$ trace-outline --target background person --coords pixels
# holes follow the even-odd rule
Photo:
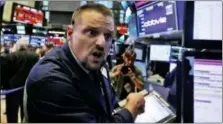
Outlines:
[[[124,52],[123,57],[124,63],[114,66],[111,72],[110,71],[110,76],[112,81],[112,85],[117,95],[120,100],[125,99],[129,93],[134,92],[141,91],[144,87],[143,82],[143,78],[141,70],[134,65],[134,62],[136,57],[136,53],[131,49],[128,49]]]
[[[1,74],[1,78],[3,75],[4,79],[2,83],[3,89],[7,90],[17,88],[23,86],[24,86],[26,79],[28,76],[29,72],[33,66],[38,60],[38,56],[35,53],[28,50],[28,47],[24,40],[20,39],[22,40],[18,40],[16,45],[15,45],[12,53],[10,53],[2,58],[5,62],[1,63],[1,67],[5,67],[0,70],[5,72]],[[7,122],[10,123],[18,123],[18,115],[19,107],[21,107],[21,121],[23,118],[23,90],[22,90],[6,95],[6,106]]]

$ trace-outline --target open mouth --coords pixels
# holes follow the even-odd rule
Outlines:
[[[100,52],[96,51],[97,52],[93,52],[92,54],[94,57],[101,58],[103,54],[104,53]]]

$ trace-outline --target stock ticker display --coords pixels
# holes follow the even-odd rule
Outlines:
[[[176,2],[174,1],[163,1],[161,2],[160,2],[149,4],[143,8],[137,10],[138,24],[139,30],[138,28],[139,34],[139,36],[143,36],[150,35],[157,33],[162,33],[169,32],[173,31],[178,30],[177,16],[176,11]]]
[[[222,122],[222,61],[220,60],[215,60],[199,59],[195,59],[194,62],[194,122]]]

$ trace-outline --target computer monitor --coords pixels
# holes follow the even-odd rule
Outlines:
[[[221,54],[223,53],[212,53],[208,52],[200,53],[191,53],[189,52],[185,54],[186,59],[187,57],[191,61],[184,65],[185,70],[187,70],[189,66],[192,69],[188,71],[189,72],[185,71],[184,79],[184,93],[183,100],[184,98],[184,103],[188,103],[183,106],[184,115],[184,119],[185,123],[200,123],[204,122],[208,123],[215,122],[221,123],[222,121],[222,59]]]
[[[17,32],[17,34],[26,34],[25,27],[26,26],[16,26]]]
[[[178,30],[177,16],[176,11],[176,2],[174,1],[161,1],[159,2],[155,2],[137,10],[137,17],[139,37],[147,37],[159,35],[174,32]]]
[[[15,42],[14,35],[12,34],[4,34],[3,37],[4,43],[9,44],[7,43],[13,42],[14,43]]]
[[[17,22],[27,24],[31,24],[35,26],[42,27],[43,25],[44,16],[44,12],[42,10],[38,10],[34,8],[20,4],[16,3],[13,3],[13,9],[12,20],[13,22]]]
[[[150,48],[150,61],[154,61],[169,62],[170,60],[171,50],[171,46],[169,45],[151,45]]]
[[[135,42],[134,51],[136,54],[136,61],[138,61],[145,62],[146,60],[147,49],[147,45],[137,42]]]
[[[184,30],[184,34],[185,44],[184,42],[185,47],[200,49],[222,49],[222,1],[189,1],[187,2],[186,3],[186,8]]]
[[[30,45],[38,47],[40,46],[44,46],[44,45],[47,41],[47,37],[40,36],[36,36],[32,35],[30,41]]]
[[[222,122],[222,60],[201,59],[195,59],[194,62],[194,112],[194,121],[195,123],[204,122]]]
[[[14,41],[16,42],[21,39],[26,42],[25,43],[25,44],[29,44],[30,36],[28,35],[18,34],[14,34]]]

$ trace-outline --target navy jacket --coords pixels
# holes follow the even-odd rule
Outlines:
[[[126,122],[130,123],[134,122],[133,118],[131,114],[127,109],[123,109],[112,116],[112,112],[116,103],[115,94],[112,90],[110,83],[108,79],[101,75],[101,80],[104,87],[105,96],[105,100],[102,100],[103,98],[100,87],[100,83],[95,83],[89,76],[77,63],[77,62],[72,55],[67,43],[64,46],[55,48],[51,51],[33,67],[27,79],[26,85],[27,101],[27,106],[28,122],[43,122],[47,123],[54,122],[86,122],[84,123],[91,122],[115,122],[124,123]]]

